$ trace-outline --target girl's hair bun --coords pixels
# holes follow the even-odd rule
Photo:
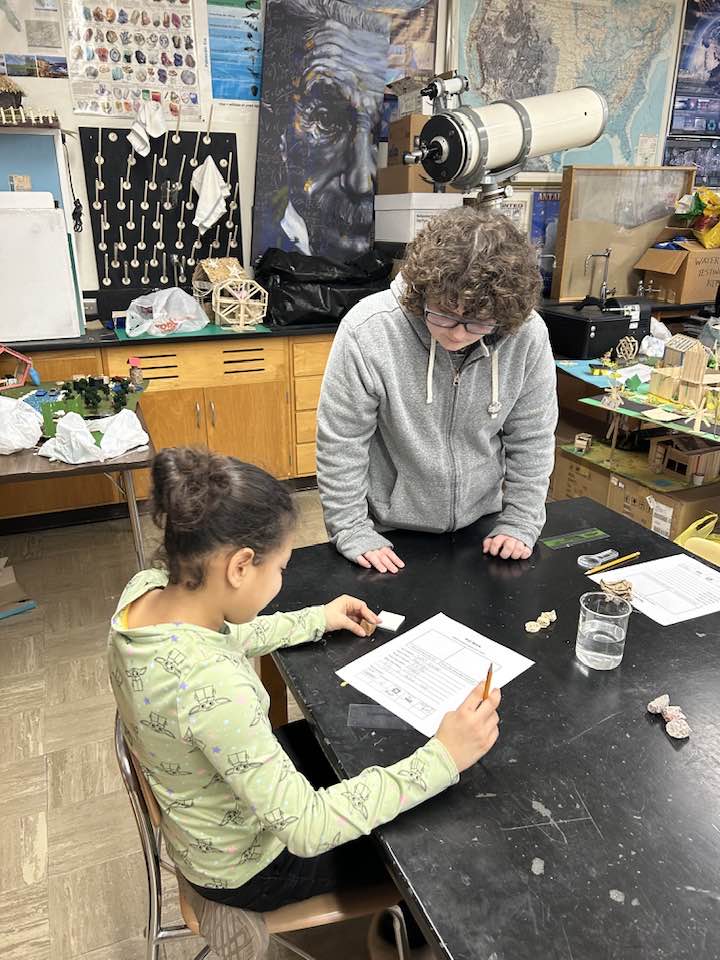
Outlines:
[[[258,563],[270,551],[281,545],[294,524],[295,512],[291,496],[282,484],[260,467],[201,448],[176,447],[159,450],[154,460],[152,470],[153,492],[152,504],[154,521],[164,528],[163,562],[167,565],[171,583],[183,583],[192,589],[204,582],[206,559],[217,549],[248,547],[252,549]]]
[[[177,448],[164,448],[155,457],[152,470],[153,490],[153,515],[156,522],[164,520],[177,530],[189,531],[202,525],[207,510],[209,494],[210,451],[197,448]]]

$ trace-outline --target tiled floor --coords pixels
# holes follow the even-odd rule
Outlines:
[[[145,872],[135,826],[116,765],[111,736],[115,706],[104,670],[107,623],[123,587],[135,570],[131,539],[126,522],[116,521],[0,538],[0,556],[8,556],[20,581],[38,602],[38,609],[0,623],[0,956],[5,960],[143,960],[146,899]],[[364,926],[359,924],[309,932],[302,937],[303,948],[323,959],[364,957]],[[326,538],[316,492],[298,493],[301,512],[296,545],[319,542]],[[199,950],[202,941],[195,939],[166,946],[164,960],[187,960]],[[166,896],[170,918],[177,918],[174,885],[170,883]],[[144,523],[148,544],[156,535],[146,517]],[[291,955],[277,947],[272,960],[283,960]]]

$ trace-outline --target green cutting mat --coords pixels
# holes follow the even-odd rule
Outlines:
[[[271,332],[269,327],[263,324],[258,324],[254,327],[242,332],[213,324],[209,324],[197,331],[175,333],[166,337],[159,337],[148,334],[142,334],[136,337],[130,337],[124,328],[117,328],[116,333],[119,340],[131,342],[150,341],[156,342],[165,340],[188,339],[211,336],[226,337],[235,337],[245,335],[261,334]]]

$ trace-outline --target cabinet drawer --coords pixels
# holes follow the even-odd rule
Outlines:
[[[332,338],[322,341],[301,341],[292,343],[293,359],[293,375],[298,376],[304,376],[321,375],[324,371],[332,344]]]
[[[145,379],[158,382],[162,389],[228,384],[238,382],[255,382],[287,380],[287,347],[284,339],[257,338],[245,339],[239,336],[191,344],[174,342],[163,344],[162,340],[152,344],[128,342],[121,347],[106,348],[105,361],[107,373],[114,376],[127,374],[127,357],[138,356]]]
[[[302,443],[296,445],[296,467],[298,476],[313,475],[316,471],[316,447],[315,443]]]
[[[295,379],[295,406],[297,411],[308,410],[315,410],[318,405],[320,394],[322,380],[322,376],[315,376]]]
[[[87,376],[97,376],[103,373],[101,353],[99,349],[75,349],[32,353],[33,365],[43,381],[63,381],[69,379],[76,374]],[[0,361],[0,373],[13,373],[17,362],[11,357],[3,357]],[[24,352],[21,343],[19,352]]]
[[[298,444],[315,442],[316,428],[316,414],[315,410],[305,410],[296,412],[296,440]]]

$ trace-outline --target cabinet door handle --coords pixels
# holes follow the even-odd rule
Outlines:
[[[215,405],[214,401],[210,401],[211,421],[213,428],[216,426],[216,412]]]
[[[196,425],[198,429],[200,429],[201,423],[201,412],[200,403],[196,402],[195,406],[196,418]]]

